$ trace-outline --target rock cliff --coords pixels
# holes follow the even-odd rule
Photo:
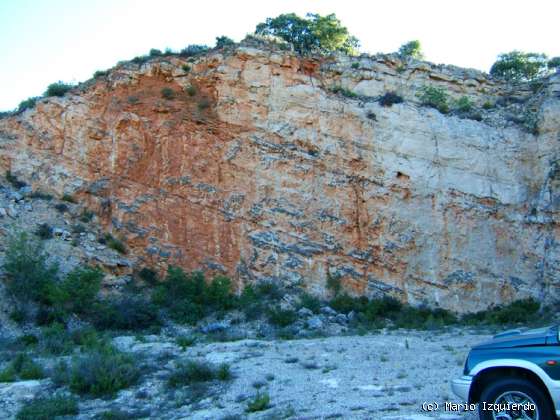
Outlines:
[[[63,97],[42,99],[33,110],[0,120],[0,171],[9,171],[36,187],[58,194],[72,194],[96,212],[106,227],[125,240],[140,264],[164,268],[168,264],[230,275],[238,286],[265,279],[304,287],[317,294],[325,293],[327,277],[340,275],[346,291],[371,296],[387,293],[413,304],[425,303],[463,312],[530,296],[549,302],[557,299],[560,284],[559,207],[560,75],[551,76],[540,85],[508,87],[477,71],[420,62],[402,62],[394,56],[304,58],[260,44],[245,43],[229,51],[217,50],[190,60],[176,56],[157,57],[143,64],[121,63],[104,76],[87,82]],[[421,106],[416,94],[424,85],[443,87],[453,99],[468,95],[480,111],[473,120]],[[384,108],[376,99],[390,90],[399,93],[405,102]]]

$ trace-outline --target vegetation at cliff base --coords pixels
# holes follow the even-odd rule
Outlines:
[[[324,16],[318,14],[308,13],[304,19],[293,13],[282,14],[274,18],[267,18],[265,22],[258,24],[254,34],[262,35],[276,36],[291,44],[296,51],[300,53],[309,53],[313,52],[324,53],[329,53],[338,51],[350,54],[355,54],[359,45],[359,41],[354,36],[350,35],[345,25],[344,27],[334,13]]]

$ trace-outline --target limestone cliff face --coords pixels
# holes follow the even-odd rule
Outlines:
[[[537,94],[521,89],[513,91],[475,71],[418,62],[403,63],[391,56],[307,60],[284,52],[246,45],[227,52],[216,51],[190,62],[190,72],[183,69],[188,60],[177,57],[158,58],[142,65],[124,64],[62,98],[45,98],[34,109],[0,121],[0,170],[8,171],[44,190],[73,194],[92,208],[113,233],[124,237],[141,264],[163,267],[175,263],[185,268],[227,273],[239,284],[266,279],[305,287],[315,293],[324,293],[328,273],[341,275],[345,289],[353,293],[371,296],[387,293],[414,304],[426,303],[460,311],[469,311],[529,296],[548,301],[557,300],[560,281],[559,211],[560,77],[552,76]],[[446,115],[420,105],[415,95],[422,85],[442,86],[455,98],[468,94],[477,105],[497,102],[502,105],[482,113],[482,122]],[[519,107],[536,121],[535,135],[506,115]],[[389,90],[403,95],[404,103],[383,108],[375,99]],[[353,98],[331,92],[337,86],[359,95]],[[174,89],[174,99],[163,99],[161,89]]]

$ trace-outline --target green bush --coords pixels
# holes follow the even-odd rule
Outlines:
[[[145,55],[141,56],[137,56],[132,59],[131,62],[135,64],[141,65],[149,61],[150,57]]]
[[[226,36],[218,36],[220,37],[216,37],[216,43],[215,48],[219,49],[229,47],[235,45],[235,42],[230,38]]]
[[[406,58],[410,57],[416,59],[421,60],[424,58],[423,54],[421,50],[421,45],[418,40],[414,40],[406,43],[401,46],[398,51],[398,54]]]
[[[349,89],[341,87],[342,86],[334,86],[336,87],[331,88],[331,92],[335,93],[336,94],[340,94],[348,98],[356,98],[359,96],[358,95]]]
[[[76,201],[74,197],[72,195],[68,194],[64,194],[61,199],[63,201],[65,201],[71,203],[76,203]]]
[[[36,398],[24,405],[18,412],[16,416],[16,420],[52,420],[60,416],[73,416],[78,415],[79,411],[77,401],[73,398],[58,396],[45,398]]]
[[[248,402],[246,410],[247,413],[253,412],[264,411],[270,407],[270,398],[268,393],[257,393],[255,397],[250,401]]]
[[[125,244],[120,240],[114,237],[109,233],[106,233],[104,237],[105,242],[109,248],[113,249],[122,254],[126,254],[127,250]]]
[[[463,96],[457,100],[455,106],[456,110],[460,113],[470,113],[473,109],[474,105],[470,98],[466,96]]]
[[[131,356],[121,352],[110,346],[105,346],[76,357],[72,361],[70,367],[63,362],[59,365],[54,380],[58,383],[68,385],[71,391],[81,395],[87,394],[95,397],[114,396],[119,390],[127,388],[136,383],[140,376],[140,371],[134,358]]]
[[[41,239],[44,240],[51,239],[53,236],[53,230],[51,226],[47,223],[41,223],[37,228],[34,233]]]
[[[98,70],[94,72],[93,77],[95,79],[102,77],[108,76],[109,72],[108,70],[100,71],[102,70]]]
[[[70,334],[66,330],[64,326],[60,323],[55,322],[48,326],[43,328],[38,344],[38,349],[41,353],[51,355],[62,355],[71,353],[75,345]]]
[[[487,101],[482,105],[483,109],[488,110],[494,108],[495,105],[490,102],[491,101]]]
[[[355,62],[351,64],[351,68],[354,69],[359,69],[360,65],[360,63],[359,62]]]
[[[539,311],[541,307],[540,303],[532,298],[518,300],[506,305],[501,305],[485,310],[464,315],[461,320],[466,325],[491,324],[503,325],[519,323],[528,324],[539,320]]]
[[[21,181],[14,175],[8,170],[5,175],[6,179],[14,188],[18,189],[26,186],[27,185],[25,182]]]
[[[492,66],[490,70],[490,75],[509,81],[517,82],[520,81],[530,81],[542,76],[546,73],[547,65],[547,58],[545,54],[533,53],[526,53],[518,51],[510,51],[512,52],[500,54],[497,60]]]
[[[189,96],[195,96],[197,92],[196,88],[192,85],[189,85],[185,90]]]
[[[29,237],[27,233],[23,232],[19,234],[8,238],[8,245],[5,256],[3,267],[8,291],[17,299],[22,302],[50,303],[49,297],[51,289],[55,283],[58,270],[58,266],[47,264],[47,258],[43,251],[41,243],[33,240]]]
[[[179,55],[183,57],[191,57],[202,54],[206,52],[210,49],[208,46],[204,45],[191,44],[186,47],[179,52]]]
[[[293,13],[288,14],[282,14],[274,18],[267,18],[265,22],[258,24],[255,31],[255,35],[276,36],[291,44],[297,52],[302,53],[316,52],[327,53],[338,51],[344,52],[348,54],[355,54],[360,42],[355,37],[350,35],[346,27],[343,26],[334,13],[324,16],[308,13],[304,19]]]
[[[98,303],[94,307],[90,318],[97,329],[104,330],[121,330],[138,331],[148,329],[157,329],[161,324],[158,308],[153,304],[142,297],[138,296],[125,296]]]
[[[40,98],[41,97],[31,97],[27,99],[22,101],[21,101],[17,108],[17,113],[23,112],[24,111],[28,109],[31,109],[35,107],[36,103]]]
[[[210,364],[206,362],[192,361],[188,361],[188,362],[180,364],[175,368],[168,380],[168,385],[175,388],[181,386],[191,385],[195,383],[215,381],[215,380],[226,381],[231,379],[231,374],[229,365],[223,364],[216,366]]]
[[[195,344],[196,340],[196,338],[192,336],[180,336],[176,338],[176,342],[178,346],[180,346],[182,350],[186,350],[186,348],[190,347]]]
[[[300,298],[300,307],[302,307],[306,308],[310,310],[317,315],[320,311],[321,305],[321,300],[314,296],[308,293],[303,293]]]
[[[58,305],[66,311],[78,314],[87,313],[95,301],[100,289],[104,274],[99,268],[79,267],[69,273],[59,284],[59,292],[57,297],[53,300],[55,305]]]
[[[204,97],[200,99],[197,106],[199,111],[201,111],[209,108],[211,104],[208,98]]]
[[[285,310],[278,307],[269,309],[268,314],[268,319],[271,324],[281,327],[285,327],[295,322],[297,318],[297,314],[295,311],[287,309]]]
[[[144,267],[138,272],[138,277],[145,282],[150,285],[154,285],[158,284],[158,276],[156,271],[150,268]]]
[[[33,360],[30,356],[24,353],[19,353],[5,369],[0,372],[0,382],[12,382],[18,379],[21,380],[26,380],[41,379],[45,377],[42,367],[35,362]]]
[[[193,324],[212,311],[221,311],[233,308],[235,304],[235,299],[232,293],[230,280],[222,276],[215,277],[208,285],[205,281],[204,276],[200,271],[187,274],[180,268],[170,266],[165,281],[157,287],[153,295],[153,299],[155,303],[168,309],[171,317],[180,322]]]
[[[69,84],[67,84],[61,81],[50,84],[47,88],[47,89],[44,94],[45,97],[61,97],[63,96],[69,91],[73,88],[73,86]]]
[[[53,196],[51,194],[45,193],[41,191],[34,191],[28,195],[29,198],[38,199],[47,201],[51,201],[53,198]]]
[[[175,93],[173,89],[168,87],[165,87],[161,89],[161,94],[164,99],[171,100],[175,98]]]
[[[434,108],[444,114],[449,113],[448,94],[444,89],[437,87],[428,86],[424,86],[417,95],[423,105]]]
[[[149,55],[151,57],[158,57],[163,55],[162,51],[158,49],[152,48],[151,50],[150,48]]]
[[[384,107],[390,107],[395,104],[401,103],[403,102],[403,98],[399,95],[394,92],[388,92],[379,98],[379,104]]]
[[[84,209],[81,214],[79,218],[80,221],[84,223],[88,223],[92,220],[95,215],[95,213],[87,209]]]
[[[190,72],[192,68],[191,67],[191,66],[187,64],[183,64],[181,67],[184,72],[186,73]]]
[[[337,273],[338,274],[333,274],[327,273],[327,275],[326,288],[330,291],[331,291],[334,296],[338,295],[342,289],[341,276]]]
[[[560,56],[556,57],[554,57],[549,60],[547,64],[547,67],[551,70],[556,70],[560,69]]]

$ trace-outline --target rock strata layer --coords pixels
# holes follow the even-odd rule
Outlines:
[[[476,71],[419,62],[404,63],[392,56],[308,59],[260,46],[242,45],[230,51],[217,51],[189,60],[174,56],[153,59],[141,65],[124,63],[61,98],[42,99],[33,110],[0,120],[0,168],[37,187],[58,194],[71,194],[95,211],[108,229],[123,239],[142,264],[164,268],[169,264],[230,275],[238,287],[248,282],[267,280],[303,286],[316,294],[326,293],[327,276],[340,276],[346,291],[371,296],[390,294],[413,304],[425,303],[459,311],[470,311],[529,296],[548,302],[555,300],[560,282],[559,207],[560,76],[550,76],[536,94],[524,87],[512,89]],[[426,85],[444,88],[453,101],[466,94],[481,113],[474,120],[421,106],[417,93]],[[405,102],[384,108],[376,99],[390,90],[399,93]]]

